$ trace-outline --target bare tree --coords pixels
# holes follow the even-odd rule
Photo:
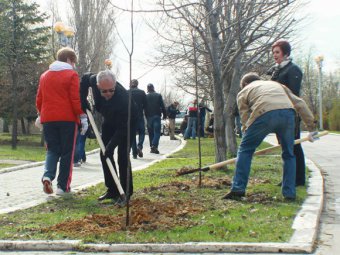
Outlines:
[[[171,66],[175,71],[184,70],[176,73],[183,75],[180,80],[182,88],[193,94],[193,73],[194,68],[193,53],[190,31],[194,30],[198,38],[198,66],[199,74],[200,94],[210,95],[213,100],[215,115],[215,141],[216,162],[226,160],[227,143],[229,152],[236,153],[236,140],[234,130],[234,112],[240,77],[245,71],[255,68],[261,69],[262,61],[261,57],[265,57],[270,45],[279,37],[285,37],[292,32],[293,14],[296,7],[295,1],[275,1],[271,0],[255,1],[242,0],[238,1],[216,0],[182,1],[164,0],[159,3],[165,12],[161,16],[162,22],[158,22],[154,28],[165,42],[161,44],[160,50],[163,54],[163,65]]]
[[[70,24],[76,29],[75,38],[75,46],[78,51],[79,58],[77,67],[80,75],[88,71],[97,72],[105,67],[104,62],[105,59],[109,58],[113,51],[115,39],[113,34],[114,28],[114,13],[109,0],[69,0],[71,7],[72,14],[70,18]]]

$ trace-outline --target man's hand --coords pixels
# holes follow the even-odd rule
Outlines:
[[[319,133],[316,131],[312,132],[309,132],[308,137],[307,135],[308,141],[313,142],[315,142],[313,141],[320,139],[318,137],[314,137]]]
[[[88,122],[86,114],[82,114],[80,117],[82,128],[81,126],[81,130],[80,134],[82,135],[85,135],[88,128]]]

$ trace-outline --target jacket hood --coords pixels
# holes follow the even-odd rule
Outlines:
[[[73,70],[73,66],[68,63],[60,61],[56,61],[54,62],[49,66],[49,70],[52,71],[56,71],[69,70]]]

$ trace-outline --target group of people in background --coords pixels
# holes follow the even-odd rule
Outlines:
[[[133,182],[128,150],[131,148],[133,158],[143,157],[143,147],[145,136],[145,120],[146,118],[151,153],[160,154],[158,150],[161,132],[161,119],[169,118],[169,132],[171,140],[175,140],[175,120],[179,110],[179,104],[176,100],[166,108],[161,94],[157,93],[152,83],[147,85],[147,93],[138,88],[138,80],[134,79],[130,83],[130,89],[126,90],[116,79],[115,75],[109,70],[102,71],[97,74],[91,73],[84,74],[80,81],[74,68],[77,58],[75,52],[69,48],[61,48],[57,54],[57,59],[41,77],[36,98],[36,105],[43,130],[47,150],[44,173],[42,179],[43,189],[46,194],[53,194],[52,183],[56,176],[58,160],[60,162],[57,180],[57,195],[62,195],[71,191],[72,170],[73,164],[87,161],[84,148],[87,130],[89,125],[85,111],[90,108],[87,99],[90,87],[92,91],[94,109],[102,116],[101,135],[106,150],[100,154],[107,191],[97,199],[101,200],[110,199],[118,201],[120,196],[117,186],[106,161],[108,157],[117,172],[113,154],[117,147],[118,165],[120,183],[128,199],[133,193]],[[302,72],[290,59],[291,45],[283,39],[273,43],[272,52],[276,64],[270,71],[272,81],[264,81],[255,73],[247,73],[240,82],[241,90],[237,96],[237,101],[240,124],[242,124],[242,140],[238,150],[235,174],[230,192],[222,198],[233,199],[244,196],[249,176],[252,154],[268,133],[275,132],[282,147],[283,170],[282,193],[286,199],[295,199],[295,186],[305,185],[305,165],[303,151],[301,145],[294,145],[294,139],[300,138],[300,116],[310,131],[314,130],[314,118],[303,100],[299,98],[302,78]],[[201,137],[205,137],[205,124],[206,112],[212,112],[202,100],[199,104],[195,98],[189,105],[187,109],[188,120],[184,133],[184,139],[195,139],[198,133]],[[214,116],[212,115],[207,128],[208,132],[213,132]],[[127,136],[131,137],[128,145]]]

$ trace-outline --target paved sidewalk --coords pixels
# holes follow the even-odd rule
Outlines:
[[[43,162],[35,163],[13,167],[0,171],[0,214],[11,212],[16,210],[28,208],[37,205],[55,198],[55,195],[46,195],[42,190],[42,185],[41,180],[44,169]],[[99,152],[97,149],[96,152],[87,156],[87,162],[80,167],[73,168],[73,174],[71,187],[74,192],[78,191],[84,188],[98,184],[104,180],[103,173],[99,157]],[[166,157],[167,154],[176,150],[181,146],[181,140],[170,140],[168,136],[162,136],[160,142],[159,150],[161,154],[152,154],[150,152],[147,139],[145,142],[143,152],[145,157],[136,159],[131,158],[131,162],[133,171],[147,167],[151,163],[156,162]],[[56,181],[53,181],[54,191],[56,190]]]
[[[313,161],[320,169],[323,176],[325,189],[324,194],[324,206],[320,221],[320,226],[315,255],[340,255],[340,135],[334,134],[329,134],[322,137],[313,143],[305,142],[302,144],[306,157]],[[266,141],[275,141],[276,143],[274,136],[269,136]]]

